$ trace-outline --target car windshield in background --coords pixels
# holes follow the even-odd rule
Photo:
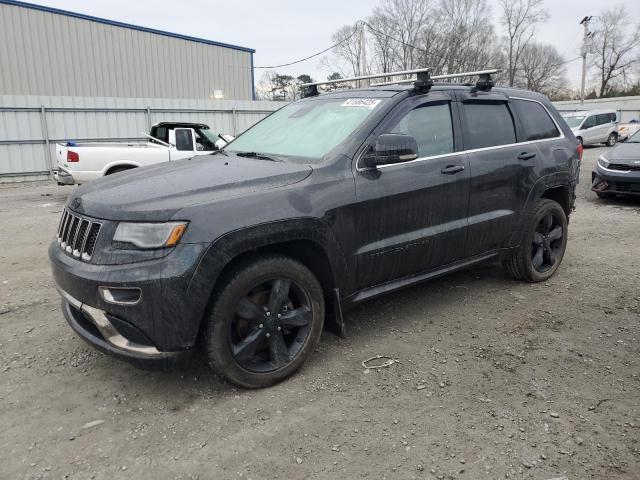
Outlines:
[[[640,130],[627,139],[626,143],[640,143]]]
[[[213,144],[215,144],[218,139],[216,135],[209,129],[199,129],[198,131],[199,133]]]
[[[385,100],[377,98],[328,98],[300,102],[291,104],[274,113],[244,133],[224,149],[229,152],[254,152],[265,155],[301,157],[317,160],[321,158],[343,141],[363,123]]]
[[[566,116],[564,118],[566,122],[570,128],[574,128],[579,127],[583,120],[584,120],[585,116]]]

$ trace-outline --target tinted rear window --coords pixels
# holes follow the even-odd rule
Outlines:
[[[516,143],[515,129],[512,117],[510,111],[505,103],[466,103],[464,106],[464,114],[468,130],[465,137],[465,142],[468,148],[474,149]]]
[[[523,100],[512,100],[512,104],[517,113],[524,130],[523,135],[523,141],[530,141],[558,137],[560,134],[555,124],[544,107],[540,104],[536,102]]]

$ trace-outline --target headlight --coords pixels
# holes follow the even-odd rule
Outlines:
[[[608,168],[610,164],[609,162],[603,154],[598,158],[598,162],[600,166],[601,166],[604,168]]]
[[[147,223],[137,223],[121,222],[116,229],[113,239],[114,242],[119,242],[131,244],[142,249],[148,249],[168,247],[172,247],[176,245],[186,230],[187,222]]]

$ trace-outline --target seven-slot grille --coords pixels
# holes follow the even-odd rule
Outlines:
[[[65,209],[60,222],[58,230],[57,239],[59,244],[62,249],[76,258],[80,258],[85,261],[90,261],[92,257],[97,240],[102,224],[76,215]]]

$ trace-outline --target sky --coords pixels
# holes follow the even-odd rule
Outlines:
[[[156,0],[91,0],[31,0],[35,3],[143,26],[252,48],[256,50],[254,61],[255,66],[270,66],[286,63],[309,56],[330,46],[332,34],[343,25],[352,24],[369,15],[379,2],[375,0],[324,0],[320,2],[307,2],[300,0],[232,0],[224,2],[217,0],[182,0],[178,2],[163,2]],[[583,29],[579,22],[585,15],[596,15],[603,9],[632,2],[612,0],[544,0],[545,7],[550,15],[549,21],[538,26],[535,37],[537,41],[553,44],[567,60],[579,57]],[[324,79],[331,72],[321,66],[318,58],[287,68],[278,68],[277,72],[295,75],[307,73],[316,79]],[[577,60],[567,64],[568,79],[575,88],[580,84],[581,61]],[[496,0],[488,0],[494,22],[498,25],[498,8]],[[631,21],[640,22],[640,9],[629,9]],[[256,82],[262,77],[264,70],[256,69]]]

